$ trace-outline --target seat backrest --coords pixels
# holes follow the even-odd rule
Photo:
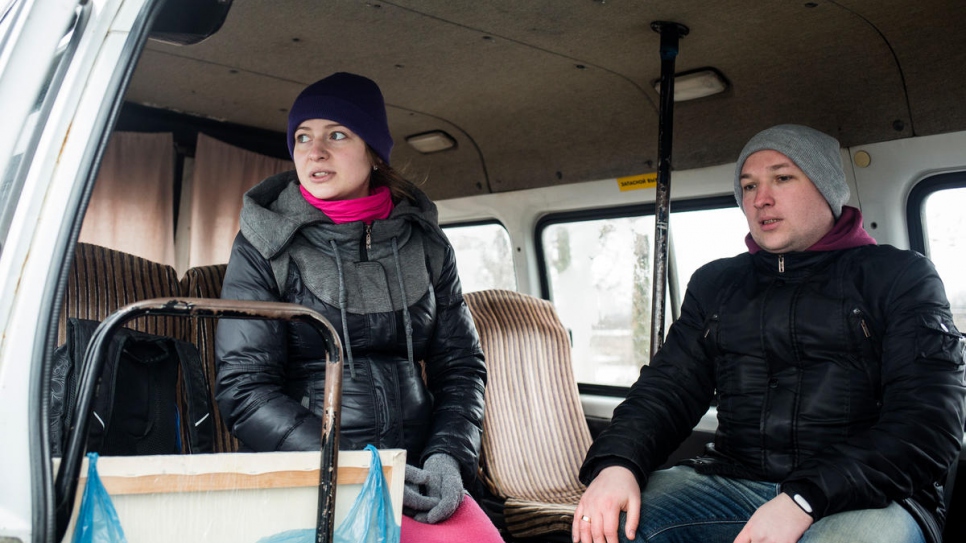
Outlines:
[[[78,242],[73,263],[69,271],[67,290],[59,321],[58,345],[66,341],[66,320],[71,317],[100,321],[118,309],[133,302],[154,298],[176,298],[181,294],[177,273],[173,267],[150,261],[140,257],[96,245]],[[130,322],[125,326],[141,331],[180,339],[184,339],[184,325],[182,319],[171,317],[141,317]]]
[[[222,418],[215,399],[216,369],[215,363],[214,340],[216,321],[212,319],[193,319],[187,326],[187,340],[198,347],[206,380],[208,384],[214,422],[214,452],[233,452],[238,450],[238,441],[231,435]],[[228,265],[223,264],[196,267],[189,269],[181,280],[181,292],[184,297],[220,298],[225,272]]]
[[[488,376],[483,438],[484,477],[494,493],[501,497],[552,503],[576,503],[584,488],[577,478],[580,466],[592,441],[581,405],[571,362],[570,337],[549,301],[507,290],[487,290],[463,295],[477,327],[486,360]]]

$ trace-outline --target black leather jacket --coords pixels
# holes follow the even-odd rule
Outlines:
[[[368,442],[380,448],[406,448],[408,462],[419,465],[429,455],[440,452],[454,456],[468,482],[476,473],[482,423],[485,368],[476,330],[462,297],[453,250],[436,223],[435,206],[416,189],[416,201],[398,203],[388,219],[374,221],[369,232],[361,222],[336,225],[301,197],[291,172],[267,180],[246,194],[241,233],[235,240],[223,287],[222,298],[294,302],[321,312],[340,334],[346,359],[343,383],[340,449],[362,449]],[[258,451],[319,449],[324,385],[324,351],[320,337],[306,324],[243,320],[221,320],[217,332],[218,385],[217,398],[221,412],[234,434],[249,448]],[[421,360],[425,366],[426,385],[421,376]]]
[[[944,516],[940,489],[948,468],[958,457],[964,428],[963,341],[953,322],[940,278],[929,261],[918,254],[886,246],[869,245],[850,249],[777,255],[762,252],[716,261],[699,269],[690,281],[680,319],[670,327],[667,341],[650,366],[645,366],[625,401],[615,411],[612,425],[593,443],[580,475],[588,483],[604,466],[618,464],[631,468],[641,481],[666,460],[716,398],[719,423],[713,446],[704,457],[687,462],[700,472],[777,482],[804,495],[815,509],[816,518],[847,510],[882,507],[891,501],[900,502],[916,516],[927,535],[941,527]]]

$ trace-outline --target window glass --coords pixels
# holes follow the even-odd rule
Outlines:
[[[640,368],[648,359],[650,347],[651,278],[654,225],[653,215],[550,224],[541,233],[551,298],[561,319],[571,334],[574,370],[577,382],[630,387],[636,378]]]
[[[551,298],[561,319],[570,332],[575,375],[579,383],[628,387],[636,380],[640,367],[649,360],[650,350],[654,223],[653,215],[552,222],[540,232]],[[675,259],[669,272],[677,274],[682,292],[691,274],[700,266],[714,259],[735,255],[746,250],[743,240],[748,228],[740,211],[732,207],[672,212],[670,223],[672,244],[669,257]],[[671,318],[670,300],[664,313]]]
[[[491,289],[517,290],[509,236],[504,227],[498,222],[466,226],[449,226],[443,228],[454,249],[463,292],[468,292]]]
[[[944,283],[957,327],[961,330],[966,330],[966,276],[963,271],[966,260],[966,217],[961,210],[966,209],[966,187],[935,191],[924,200],[922,215],[926,234],[927,252],[930,258],[935,265]]]
[[[731,257],[747,251],[744,240],[749,230],[743,213],[736,207],[677,212],[671,211],[670,227],[674,253],[675,272],[683,292],[692,274],[701,266],[716,259]]]

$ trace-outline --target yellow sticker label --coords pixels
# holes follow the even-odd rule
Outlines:
[[[656,187],[657,181],[657,172],[617,178],[617,181],[620,191],[625,191]]]

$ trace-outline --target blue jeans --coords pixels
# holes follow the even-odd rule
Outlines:
[[[698,474],[690,467],[679,466],[653,473],[642,496],[641,518],[635,539],[627,541],[623,525],[625,518],[621,516],[620,541],[667,543],[677,542],[731,543],[758,507],[774,498],[780,493],[779,484]],[[923,534],[912,516],[895,502],[884,508],[844,512],[828,516],[813,524],[800,539],[800,543],[860,543],[864,542],[887,543],[924,543]]]

